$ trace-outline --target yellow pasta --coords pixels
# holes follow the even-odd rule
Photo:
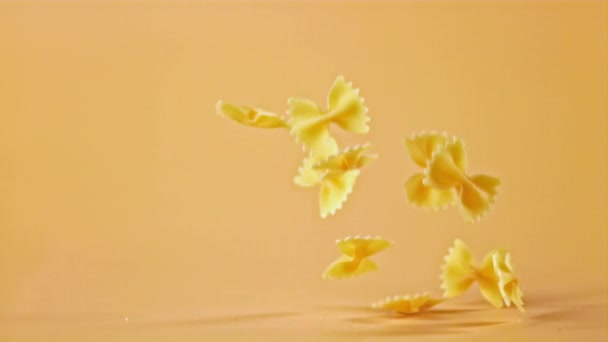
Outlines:
[[[328,156],[320,160],[311,155],[303,161],[303,165],[299,168],[298,173],[294,180],[295,184],[302,187],[320,186],[319,199],[319,203],[320,213],[322,218],[335,214],[337,210],[341,209],[353,189],[361,168],[377,158],[377,155],[366,153],[372,145],[366,144],[361,146],[356,146]]]
[[[260,128],[289,128],[285,120],[276,114],[262,109],[245,106],[239,106],[227,103],[220,100],[216,104],[216,111],[218,115],[227,118],[243,125]]]
[[[455,190],[458,195],[458,205],[463,216],[467,222],[472,222],[480,220],[490,209],[490,205],[494,202],[494,198],[497,193],[497,188],[500,184],[500,179],[491,176],[483,175],[467,176],[467,159],[463,142],[459,139],[454,137],[445,144],[438,147],[428,162],[424,172],[425,177],[422,181],[424,185],[438,189],[449,190]]]
[[[520,287],[519,281],[515,274],[511,261],[511,255],[504,249],[500,249],[489,253],[491,257],[494,274],[498,280],[498,287],[503,300],[507,307],[510,307],[512,302],[522,313],[524,311],[522,298],[523,294]],[[488,269],[485,273],[490,273]]]
[[[378,157],[365,153],[369,145],[339,151],[337,140],[329,134],[329,125],[334,124],[347,131],[363,134],[369,132],[367,110],[363,104],[363,100],[359,95],[359,90],[354,88],[351,83],[347,83],[342,76],[338,76],[332,86],[327,99],[327,109],[322,109],[310,100],[295,97],[288,100],[288,113],[290,118],[288,122],[277,114],[258,108],[230,104],[220,100],[216,104],[216,110],[219,115],[244,125],[262,128],[289,128],[297,141],[303,143],[305,150],[309,149],[309,155],[303,161],[294,180],[295,184],[301,187],[310,187],[319,186],[319,206],[322,219],[342,208],[352,190],[362,167]]]
[[[478,282],[481,294],[485,299],[495,307],[500,308],[504,306],[502,292],[501,294],[499,283],[499,278],[494,267],[494,253],[505,253],[506,251],[502,250],[500,251],[492,251],[486,254],[483,261],[480,269],[475,271],[478,273],[476,278]]]
[[[338,174],[351,169],[360,169],[374,160],[379,156],[365,153],[371,148],[371,144],[369,144],[357,145],[353,147],[348,147],[341,153],[330,155],[326,158],[321,160],[312,167],[315,169],[324,172],[326,177]]]
[[[356,181],[361,171],[357,169],[352,169],[330,177],[325,177],[321,180],[319,195],[319,201],[320,215],[323,219],[330,215],[334,215],[336,211],[342,209],[343,205],[346,201],[353,190]]]
[[[409,201],[419,207],[428,209],[430,208],[435,209],[444,208],[456,202],[456,192],[452,189],[439,189],[428,186],[423,183],[424,174],[421,172],[415,174],[408,179],[405,184],[406,193]],[[433,153],[441,146],[445,144],[448,139],[445,133],[441,134],[436,132],[423,132],[405,140],[405,146],[411,159],[420,167],[425,168]]]
[[[424,168],[423,172],[412,175],[405,183],[406,193],[410,202],[420,207],[436,209],[443,208],[453,204],[457,204],[466,222],[478,221],[488,212],[497,192],[497,188],[500,184],[500,179],[486,175],[478,175],[468,176],[467,171],[467,160],[463,142],[456,137],[449,138],[445,133],[441,134],[436,132],[422,132],[405,140],[405,146],[411,159],[419,166]]]
[[[367,114],[368,110],[363,104],[364,100],[359,95],[359,90],[354,88],[351,83],[346,83],[343,77],[339,76],[335,81],[330,90],[327,102],[327,109],[323,109],[311,100],[295,97],[288,99],[288,112],[290,117],[288,123],[291,128],[291,133],[295,136],[297,141],[303,144],[305,148],[310,150],[315,157],[325,152],[328,146],[337,145],[334,138],[330,135],[329,127],[332,123],[351,133],[366,134],[369,130],[368,121],[370,120]]]
[[[422,173],[417,173],[412,176],[406,181],[405,186],[406,191],[409,201],[419,207],[427,209],[432,209],[437,210],[441,208],[444,208],[455,203],[457,198],[456,193],[451,189],[439,189],[427,186],[423,182],[425,175]]]
[[[510,253],[505,249],[497,249],[486,254],[481,267],[477,266],[471,251],[461,240],[457,239],[445,258],[441,276],[442,282],[440,286],[444,291],[444,297],[454,297],[460,295],[470,288],[473,283],[478,282],[482,296],[495,307],[500,308],[506,305],[508,307],[513,303],[520,311],[524,312],[522,299],[523,295],[519,283],[512,266]]]
[[[393,245],[393,242],[387,240],[380,237],[373,237],[369,236],[365,237],[357,236],[351,237],[349,236],[335,242],[342,254],[340,257],[328,266],[323,275],[323,279],[340,279],[358,276],[371,271],[375,271],[379,268],[376,263],[368,258]]]
[[[426,167],[427,162],[431,159],[432,155],[439,147],[444,145],[448,141],[448,137],[446,133],[440,133],[433,131],[429,132],[422,132],[414,135],[410,138],[405,139],[405,146],[412,160],[419,166],[423,168]]]
[[[407,295],[403,296],[385,297],[387,298],[371,304],[372,308],[392,311],[401,314],[415,314],[426,310],[442,302],[445,299],[440,299],[432,298],[429,293],[423,293],[422,295],[416,294],[412,296]]]
[[[304,187],[320,186],[319,197],[320,216],[324,218],[330,215],[334,215],[337,210],[341,209],[350,194],[353,190],[355,183],[360,173],[360,169],[375,159],[377,159],[377,155],[366,153],[372,145],[366,144],[349,148],[320,160],[316,159],[312,155],[305,159],[294,180],[295,184]]]
[[[442,272],[441,276],[442,282],[440,286],[444,291],[444,296],[448,298],[458,296],[465,292],[475,282],[477,269],[472,253],[469,248],[461,240],[457,239],[454,243],[454,246],[450,248],[448,254],[444,259],[445,261],[442,267]]]
[[[311,155],[309,157],[305,158],[302,164],[298,169],[298,173],[294,179],[295,184],[301,187],[312,187],[317,186],[320,182],[323,176],[323,172],[312,167],[317,163],[318,163],[318,159]]]
[[[319,184],[324,175],[324,171],[315,166],[322,160],[331,156],[338,155],[339,149],[334,139],[332,143],[331,140],[321,151],[317,151],[317,155],[313,155],[311,151],[308,157],[304,159],[302,166],[298,170],[298,174],[294,180],[295,184],[301,187],[312,187]]]

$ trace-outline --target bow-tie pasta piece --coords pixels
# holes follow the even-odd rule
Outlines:
[[[306,149],[310,149],[313,155],[317,156],[324,153],[328,146],[337,145],[334,138],[330,136],[329,126],[333,123],[345,130],[354,133],[363,134],[368,133],[369,127],[367,123],[370,119],[367,114],[368,110],[363,104],[364,100],[359,95],[359,90],[353,88],[352,83],[346,83],[343,77],[339,76],[331,87],[327,102],[327,109],[323,109],[314,102],[308,99],[293,97],[288,100],[288,112],[290,117],[288,123],[291,128],[291,133],[295,136],[297,141],[303,144]]]
[[[375,159],[377,159],[377,155],[364,153],[372,146],[367,144],[363,146],[358,146],[351,149],[347,149],[337,154],[330,156],[314,165],[313,169],[321,173],[320,183],[319,204],[321,217],[324,218],[330,215],[334,215],[337,210],[341,209],[350,194],[353,190],[355,183],[360,173],[360,169]]]
[[[505,249],[500,249],[489,252],[485,257],[481,267],[477,266],[471,251],[462,241],[457,239],[445,259],[445,263],[442,267],[442,273],[440,277],[442,282],[440,287],[444,290],[444,297],[454,297],[462,294],[476,281],[479,285],[481,294],[490,304],[497,308],[508,307],[513,303],[519,310],[523,312],[522,292],[520,288],[519,281],[512,267],[510,253]]]
[[[348,147],[340,153],[329,156],[313,165],[314,169],[325,172],[325,175],[335,175],[351,169],[360,169],[379,157],[374,154],[365,153],[371,148],[371,144],[367,143],[362,145],[356,145],[353,147]]]
[[[323,149],[324,150],[318,152],[318,155],[313,155],[311,151],[308,157],[304,159],[302,165],[298,169],[298,173],[294,180],[295,184],[301,187],[312,187],[319,184],[324,175],[324,170],[320,170],[315,167],[320,161],[333,155],[338,155],[339,149],[335,141],[330,139]]]
[[[456,203],[456,192],[452,189],[440,189],[427,186],[423,182],[425,175],[421,172],[415,174],[408,179],[405,184],[406,193],[409,202],[426,209],[436,209],[443,208]],[[448,138],[445,133],[441,134],[436,132],[423,132],[406,139],[405,140],[405,146],[411,159],[420,167],[424,168],[436,150],[447,142]]]
[[[436,210],[445,208],[456,203],[457,196],[453,189],[440,189],[427,186],[423,183],[425,177],[423,173],[417,173],[410,177],[405,184],[406,193],[409,201],[410,202],[419,207],[426,209],[432,209]]]
[[[376,254],[393,245],[393,242],[387,240],[380,237],[373,237],[369,236],[365,237],[358,236],[350,237],[335,241],[342,254],[339,258],[329,265],[323,275],[323,279],[342,279],[361,275],[365,273],[378,270],[378,265],[368,258]]]
[[[331,177],[352,169],[360,169],[379,157],[374,154],[369,154],[365,153],[371,146],[371,144],[365,144],[360,146],[348,147],[343,151],[338,153],[337,149],[333,153],[322,158],[316,158],[311,154],[304,160],[302,165],[298,170],[298,174],[294,180],[295,184],[302,187],[311,187],[319,184],[323,178]]]
[[[360,169],[353,169],[331,176],[324,176],[320,184],[319,199],[319,204],[320,214],[323,219],[330,215],[335,215],[336,211],[340,210],[352,192],[357,179],[360,174]]]
[[[216,104],[216,111],[218,115],[234,121],[243,125],[260,128],[288,128],[286,121],[277,114],[262,109],[245,106],[239,106],[227,103],[220,100]]]
[[[499,279],[494,266],[494,254],[500,251],[492,251],[485,256],[480,269],[476,272],[476,278],[479,285],[480,291],[483,297],[496,308],[501,308],[504,306],[503,299],[499,286],[498,287]],[[505,251],[501,251],[500,252],[505,253]]]
[[[386,299],[373,303],[372,304],[372,308],[390,311],[401,314],[415,314],[426,310],[437,305],[443,301],[443,299],[432,298],[428,292],[421,295],[419,293],[412,296],[407,295],[403,296],[386,297]]]
[[[458,296],[466,292],[471,285],[475,282],[477,269],[473,255],[470,249],[461,240],[457,239],[454,243],[453,247],[449,248],[448,254],[444,259],[444,264],[442,267],[442,273],[440,277],[442,281],[440,287],[444,292],[444,297],[450,298]]]
[[[439,133],[434,131],[428,132],[423,131],[405,139],[405,146],[411,159],[421,168],[425,168],[427,163],[431,158],[433,153],[441,146],[445,145],[448,140],[448,137],[446,133]]]
[[[512,302],[521,312],[524,312],[522,296],[523,297],[519,282],[511,262],[511,254],[505,249],[498,249],[487,254],[482,265],[479,278],[480,288],[484,297],[496,307],[501,307],[505,305],[510,308]]]
[[[423,184],[430,187],[447,190],[454,189],[458,192],[458,205],[463,216],[466,222],[471,222],[478,221],[488,212],[497,192],[497,188],[500,184],[500,180],[495,177],[484,175],[477,175],[469,177],[467,173],[467,159],[463,142],[457,138],[453,138],[452,140],[441,146],[434,152],[424,171],[424,175]]]
[[[507,307],[510,307],[511,302],[522,312],[524,312],[522,296],[523,298],[523,293],[520,287],[519,280],[515,274],[515,272],[511,262],[511,255],[507,252],[500,252],[493,253],[492,259],[493,259],[494,268],[499,280],[498,285],[505,303]]]
[[[318,162],[318,159],[311,155],[303,160],[302,166],[298,167],[298,173],[294,179],[295,184],[301,187],[311,187],[319,185],[323,176],[323,172],[312,167]]]
[[[446,189],[453,189],[465,182],[467,169],[467,160],[463,142],[459,139],[455,137],[447,143],[438,147],[433,154],[424,170],[426,178],[425,181],[426,185]]]

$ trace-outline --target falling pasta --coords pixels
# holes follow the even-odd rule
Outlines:
[[[423,183],[424,177],[424,173],[420,172],[410,177],[405,184],[406,191],[409,201],[422,208],[432,208],[436,210],[440,208],[444,208],[456,202],[456,195],[453,189],[439,189],[428,186]],[[441,146],[445,144],[447,140],[446,134],[441,134],[434,132],[427,133],[423,132],[405,140],[405,146],[412,160],[421,168],[425,168],[427,163],[431,158],[433,153]]]
[[[378,158],[377,155],[366,153],[370,148],[370,143],[365,145],[348,148],[340,152],[330,155],[323,159],[319,160],[311,156],[305,159],[294,180],[295,184],[302,187],[308,187],[319,186],[319,202],[320,214],[322,218],[332,215],[343,206],[349,195],[353,190],[356,181],[360,173],[361,168]]]
[[[306,149],[310,150],[313,157],[326,154],[328,149],[336,148],[337,144],[336,140],[330,134],[329,128],[330,124],[334,124],[349,132],[361,134],[368,133],[369,127],[367,123],[370,119],[367,114],[368,110],[364,105],[364,100],[359,95],[359,90],[354,88],[351,83],[346,83],[343,76],[338,76],[330,90],[327,101],[327,109],[323,109],[314,102],[308,99],[295,97],[288,99],[288,113],[290,117],[288,123],[291,128],[291,134],[295,136],[297,142],[302,143]]]
[[[227,103],[220,100],[216,104],[216,111],[218,115],[234,121],[243,125],[260,128],[288,128],[286,121],[277,114],[262,109],[245,106],[239,106]]]
[[[498,287],[506,306],[509,308],[512,302],[519,310],[523,312],[523,294],[520,287],[519,281],[515,274],[511,261],[511,255],[505,249],[493,251],[491,255],[492,262],[491,265],[485,265],[481,268],[489,275],[494,275],[493,281],[498,281]]]
[[[429,293],[424,293],[422,294],[416,294],[412,296],[408,295],[401,296],[387,297],[385,299],[372,303],[371,308],[390,311],[401,314],[414,314],[422,312],[431,308],[445,300],[443,299],[432,298]]]
[[[472,222],[479,221],[489,210],[491,205],[494,201],[500,181],[498,178],[486,175],[479,175],[467,176],[467,159],[463,142],[455,136],[448,139],[447,135],[431,132],[413,136],[405,141],[406,147],[413,161],[418,165],[424,168],[423,172],[415,174],[408,179],[405,185],[409,201],[423,208],[443,208],[453,204],[457,204],[466,222]]]
[[[520,311],[524,311],[522,299],[523,295],[517,278],[512,267],[510,255],[506,249],[493,250],[486,255],[481,266],[477,266],[471,251],[461,240],[457,239],[445,258],[441,276],[442,282],[440,287],[444,290],[444,297],[450,298],[461,295],[469,289],[473,283],[478,282],[482,295],[489,303],[498,308],[505,306],[510,307],[512,302]]]
[[[362,167],[378,156],[364,153],[370,145],[350,147],[340,152],[337,141],[329,132],[329,124],[334,124],[349,132],[363,134],[369,131],[367,123],[370,119],[367,115],[368,109],[363,105],[364,99],[358,96],[360,90],[353,88],[351,83],[345,82],[344,77],[339,76],[332,85],[328,98],[327,110],[322,109],[310,100],[295,97],[288,100],[289,121],[270,111],[249,106],[229,104],[220,100],[216,103],[216,111],[218,115],[243,125],[259,128],[288,128],[309,154],[303,161],[294,180],[295,184],[301,187],[320,186],[319,199],[320,214],[322,218],[332,215],[341,208],[351,192]]]
[[[380,237],[373,237],[369,236],[365,237],[357,236],[351,237],[349,236],[335,242],[342,254],[339,258],[329,265],[323,275],[323,279],[340,279],[357,276],[361,275],[365,273],[378,270],[377,264],[368,258],[374,255],[393,245],[393,242],[387,240]]]
[[[481,175],[467,176],[467,158],[463,142],[459,139],[454,137],[436,150],[427,165],[424,171],[425,177],[423,181],[424,184],[438,189],[454,189],[458,194],[458,205],[461,212],[467,222],[479,221],[489,210],[492,203],[494,203],[494,198],[497,193],[497,188],[500,184],[500,179],[486,175]]]
[[[336,139],[329,133],[332,124],[352,133],[363,134],[368,133],[370,117],[358,90],[339,75],[330,89],[325,110],[309,99],[291,97],[287,102],[288,119],[264,109],[227,103],[220,100],[216,104],[216,111],[221,116],[243,125],[259,128],[287,128],[308,154],[302,162],[294,181],[297,186],[306,188],[319,187],[319,208],[322,219],[334,214],[346,203],[363,168],[379,156],[369,153],[370,144],[358,145],[341,150]],[[500,179],[486,175],[468,175],[467,158],[463,142],[456,137],[450,137],[433,131],[418,133],[405,140],[405,146],[412,161],[422,169],[407,180],[405,184],[406,193],[409,201],[419,207],[427,209],[437,209],[457,205],[466,222],[478,221],[488,212],[497,192]],[[481,295],[496,308],[516,306],[520,311],[524,311],[520,284],[512,266],[510,253],[505,249],[497,249],[487,253],[480,267],[476,264],[472,252],[462,241],[457,239],[445,259],[441,275],[444,298],[434,298],[428,293],[389,297],[371,304],[373,308],[406,315],[415,314],[430,309],[448,298],[459,296],[465,292],[475,283],[479,284]],[[323,279],[341,279],[358,276],[378,269],[377,264],[369,258],[394,244],[380,237],[349,236],[336,242],[341,255],[329,265],[323,274]]]

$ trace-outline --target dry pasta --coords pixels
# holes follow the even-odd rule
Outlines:
[[[367,237],[355,236],[353,237],[349,236],[335,242],[342,255],[328,266],[323,275],[323,279],[340,279],[358,276],[371,271],[377,271],[378,267],[376,263],[368,258],[376,254],[393,245],[393,242],[380,237],[365,236]]]

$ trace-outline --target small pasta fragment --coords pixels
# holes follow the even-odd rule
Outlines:
[[[432,298],[429,293],[424,293],[422,294],[416,294],[412,296],[407,295],[403,296],[386,297],[385,299],[372,303],[372,308],[390,311],[401,314],[415,314],[424,311],[440,303],[445,299]]]
[[[323,274],[323,279],[342,279],[361,275],[373,271],[377,271],[378,267],[376,263],[368,258],[376,254],[393,245],[393,242],[380,237],[365,236],[367,237],[356,236],[352,237],[348,237],[335,241],[342,255],[329,265]]]
[[[276,114],[263,109],[246,106],[233,105],[219,100],[216,104],[216,113],[221,116],[246,126],[261,128],[287,128],[289,127],[285,120]]]

